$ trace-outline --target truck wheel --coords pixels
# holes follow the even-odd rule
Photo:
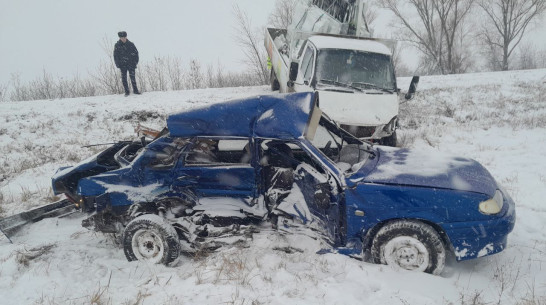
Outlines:
[[[123,243],[125,255],[129,261],[133,261],[137,260],[144,261],[155,264],[168,264],[176,260],[180,252],[180,248],[179,239],[174,227],[161,217],[154,214],[147,214],[138,217],[131,221],[125,229],[123,236]]]
[[[391,222],[380,229],[372,241],[371,254],[374,263],[398,266],[403,269],[425,272],[437,275],[443,270],[445,263],[446,252],[444,244],[441,238],[434,228],[428,225],[417,221],[405,220]]]
[[[271,89],[272,91],[276,91],[280,89],[280,84],[273,69],[272,68],[270,77],[271,85]]]
[[[380,139],[380,145],[390,146],[392,147],[396,147],[397,143],[397,136],[396,131],[393,131],[393,132],[390,136],[386,137]]]

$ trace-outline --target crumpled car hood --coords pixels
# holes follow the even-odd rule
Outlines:
[[[376,163],[371,171],[368,167],[364,167],[346,179],[349,186],[359,183],[369,183],[410,186],[449,189],[487,194],[493,197],[497,187],[497,183],[491,175],[481,164],[474,160],[435,152],[430,154],[422,151],[385,147],[377,147],[378,154]]]
[[[118,163],[113,163],[113,155],[122,148],[128,144],[128,142],[120,142],[111,146],[105,150],[94,155],[84,160],[73,166],[63,167],[59,168],[52,178],[52,183],[54,194],[59,194],[68,192],[74,194],[76,191],[79,179],[96,175],[115,169],[119,168]],[[105,162],[104,159],[108,160],[112,159],[110,162]]]

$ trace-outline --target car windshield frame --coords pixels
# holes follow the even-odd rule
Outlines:
[[[385,93],[395,93],[397,85],[393,66],[391,56],[384,54],[355,50],[329,48],[317,50],[317,55],[315,73],[315,78],[318,86],[331,86],[348,88],[357,91],[379,91]]]

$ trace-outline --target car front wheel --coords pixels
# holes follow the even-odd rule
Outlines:
[[[393,132],[390,136],[382,138],[379,140],[380,145],[395,147],[397,146],[397,135],[396,131],[393,131]]]
[[[154,264],[167,264],[171,263],[177,259],[180,253],[180,247],[178,235],[172,225],[158,215],[152,214],[146,214],[138,217],[131,221],[125,229],[123,236],[123,243],[125,255],[129,261],[133,261],[138,260],[148,262]]]
[[[371,254],[374,263],[396,266],[408,270],[425,272],[437,275],[441,273],[445,264],[446,253],[445,246],[441,238],[434,228],[422,222],[407,220],[402,220],[389,223],[381,228],[375,236],[372,242]]]

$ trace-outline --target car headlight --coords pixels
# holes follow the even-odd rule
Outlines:
[[[497,189],[493,198],[482,202],[479,205],[479,209],[481,213],[488,215],[496,214],[500,212],[502,210],[503,204],[503,197],[502,193],[498,190]]]

